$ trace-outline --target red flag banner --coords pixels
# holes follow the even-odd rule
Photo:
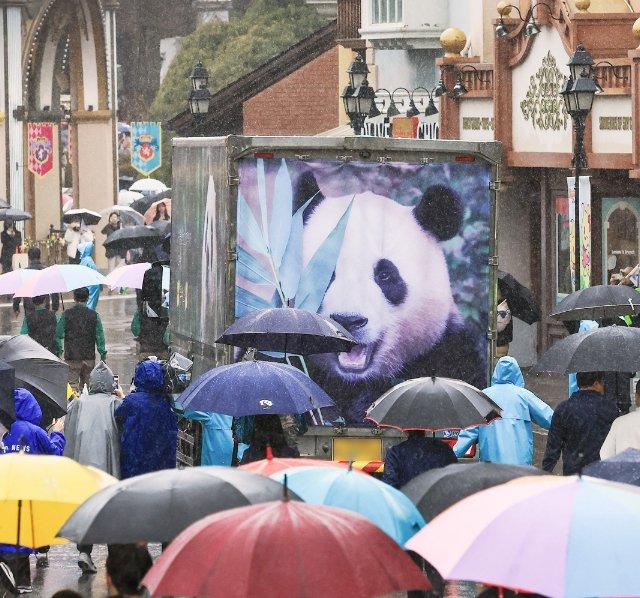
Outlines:
[[[54,159],[54,123],[28,123],[28,170],[39,177],[44,177],[53,169]]]

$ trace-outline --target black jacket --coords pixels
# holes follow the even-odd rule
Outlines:
[[[65,335],[64,350],[64,357],[66,361],[73,361],[90,360],[95,359],[97,313],[85,305],[77,304],[66,310],[62,316],[64,320]]]
[[[56,329],[57,321],[55,313],[47,309],[38,310],[32,309],[26,311],[25,317],[29,328],[29,336],[52,353],[56,354]]]
[[[616,402],[594,391],[579,390],[558,406],[554,413],[548,435],[547,445],[542,465],[544,470],[552,472],[561,454],[563,459],[563,475],[571,475],[578,473],[587,465],[600,459],[600,450],[613,422],[619,414]]]
[[[14,235],[11,235],[5,231],[0,232],[0,240],[2,244],[2,247],[0,251],[0,261],[4,272],[10,271],[12,268],[12,259],[18,246],[22,245],[22,234],[17,230]]]

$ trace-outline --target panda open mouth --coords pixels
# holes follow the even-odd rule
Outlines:
[[[338,362],[340,367],[343,371],[354,372],[364,371],[369,365],[377,347],[377,343],[372,344],[358,344],[348,352],[342,352],[338,354]]]

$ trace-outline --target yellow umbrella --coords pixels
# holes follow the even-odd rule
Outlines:
[[[97,491],[116,482],[115,478],[95,468],[83,466],[66,457],[33,455],[22,453],[15,453],[0,456],[0,543],[19,545],[31,548],[36,548],[47,545],[65,543],[64,539],[55,537],[57,532],[79,505]]]

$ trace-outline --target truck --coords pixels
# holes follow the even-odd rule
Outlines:
[[[435,375],[461,379],[480,387],[486,387],[495,353],[496,292],[496,218],[501,150],[499,143],[354,137],[230,137],[173,139],[173,190],[170,313],[171,348],[194,360],[193,376],[243,357],[239,349],[215,343],[233,321],[253,310],[288,305],[317,312],[342,324],[359,343],[348,353],[307,356],[299,362],[337,404],[332,414],[317,414],[299,442],[300,454],[335,460],[354,460],[374,470],[384,459],[387,448],[403,439],[403,431],[376,427],[365,418],[367,408],[387,390],[404,379]],[[457,431],[439,431],[438,435],[454,442]]]

